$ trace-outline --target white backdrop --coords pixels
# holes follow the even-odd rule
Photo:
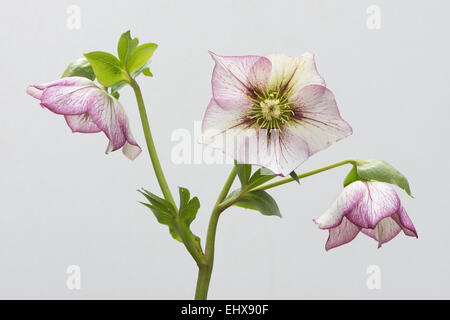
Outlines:
[[[200,120],[211,96],[210,84],[213,62],[206,51],[211,50],[224,55],[263,54],[281,52],[294,56],[310,51],[315,53],[319,71],[335,94],[342,116],[353,126],[353,135],[314,156],[298,169],[298,173],[351,157],[385,159],[408,176],[415,199],[399,194],[419,233],[419,240],[401,235],[378,250],[375,241],[360,234],[352,243],[327,252],[323,249],[328,233],[317,229],[311,219],[322,214],[340,190],[349,166],[303,180],[301,186],[290,183],[273,191],[283,215],[281,219],[234,207],[222,215],[217,234],[215,266],[210,291],[210,298],[298,299],[303,298],[450,298],[449,216],[448,121],[450,117],[449,64],[449,1],[281,1],[17,1],[4,3],[0,15],[1,50],[0,121],[0,298],[124,299],[193,298],[197,267],[182,245],[171,239],[166,227],[158,224],[149,210],[137,203],[142,199],[135,189],[143,187],[158,193],[158,186],[145,152],[132,163],[119,152],[105,156],[106,138],[101,134],[90,135],[72,134],[62,118],[42,108],[24,91],[29,83],[41,83],[57,79],[70,61],[92,50],[115,51],[119,35],[128,29],[143,42],[155,42],[159,44],[152,63],[153,78],[139,78],[156,142],[170,187],[185,186],[200,198],[201,208],[192,229],[204,238],[211,208],[230,169],[229,165],[176,164],[171,161],[172,133],[181,127],[193,132],[194,122]],[[131,89],[126,88],[121,97],[139,144],[145,145],[136,104]],[[81,267],[81,290],[68,290],[66,268],[72,265]],[[371,264],[379,267],[381,288],[372,290],[366,285]],[[367,10],[373,4],[380,9],[381,28],[372,30]],[[80,9],[79,29],[67,9]]]

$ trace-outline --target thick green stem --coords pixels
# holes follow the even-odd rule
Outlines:
[[[217,226],[220,214],[225,210],[221,208],[220,205],[227,196],[230,189],[235,179],[236,175],[236,170],[234,166],[232,170],[227,179],[223,188],[219,195],[212,212],[209,223],[206,242],[205,255],[205,261],[204,265],[200,265],[199,268],[195,299],[199,300],[203,300],[207,299],[208,290],[212,272],[213,268],[214,258],[215,241]]]
[[[155,174],[162,192],[166,200],[170,202],[176,209],[177,207],[171,193],[162,169],[156,150],[152,136],[144,103],[141,91],[139,86],[135,80],[131,78],[130,84],[133,89],[135,93],[138,106],[143,129],[150,158],[154,169]]]
[[[317,169],[301,174],[298,175],[299,180],[300,179],[320,173],[340,166],[348,164],[352,164],[355,165],[357,160],[351,159],[348,160],[345,160]],[[283,179],[270,183],[264,185],[253,189],[251,190],[265,190],[278,186],[294,181],[293,177],[290,177]]]

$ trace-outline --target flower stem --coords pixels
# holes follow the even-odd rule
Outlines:
[[[299,180],[300,179],[320,173],[340,166],[348,164],[352,164],[355,165],[357,161],[353,159],[348,159],[350,160],[344,160],[324,167],[317,169],[301,174],[298,175]],[[285,184],[294,181],[293,177],[289,177],[284,179],[283,179],[257,187],[251,190],[265,190]]]
[[[150,158],[160,187],[165,199],[171,203],[176,209],[177,207],[174,200],[169,188],[161,166],[155,147],[151,132],[145,107],[141,91],[139,86],[135,80],[131,78],[130,81],[130,85],[133,89],[135,93],[138,106],[143,129]]]
[[[225,183],[222,190],[219,195],[212,212],[209,223],[207,234],[205,253],[205,263],[199,266],[198,278],[195,296],[195,300],[203,300],[207,299],[208,290],[212,272],[214,259],[214,253],[215,241],[217,226],[220,214],[225,210],[221,208],[220,205],[227,196],[230,189],[235,179],[236,175],[236,170],[235,166],[234,166]]]

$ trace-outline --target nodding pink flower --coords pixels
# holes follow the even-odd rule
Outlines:
[[[41,106],[46,108],[57,114],[64,115],[67,123],[73,132],[90,133],[95,133],[103,131],[109,140],[106,153],[112,152],[121,148],[124,155],[133,161],[141,152],[141,149],[135,140],[129,127],[129,123],[124,109],[117,99],[108,94],[105,90],[99,87],[89,79],[81,77],[67,77],[53,82],[37,85],[30,85],[27,89],[27,93],[40,101]]]
[[[220,149],[240,163],[256,164],[267,168],[280,175],[287,176],[311,155],[326,148],[333,143],[351,134],[353,130],[341,117],[332,92],[325,87],[325,82],[317,72],[313,55],[307,52],[297,59],[281,54],[273,54],[266,56],[238,56],[226,57],[210,53],[215,63],[212,79],[212,88],[213,96],[207,108],[202,125],[203,143],[215,148]]]
[[[417,233],[413,224],[400,202],[398,195],[391,185],[382,182],[374,181],[357,181],[346,186],[339,196],[335,200],[331,206],[324,214],[314,221],[320,228],[329,230],[329,237],[324,249],[328,250],[352,241],[360,231],[370,237],[378,241],[378,247],[394,238],[399,232],[403,230],[404,234],[408,236],[417,237]]]

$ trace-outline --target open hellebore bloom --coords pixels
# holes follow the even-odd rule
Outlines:
[[[357,181],[347,185],[330,207],[324,214],[314,221],[318,224],[319,228],[329,230],[329,237],[325,247],[328,250],[352,241],[360,231],[378,241],[378,247],[394,238],[402,229],[405,235],[417,237],[417,233],[412,222],[400,202],[398,195],[391,185],[382,182],[374,181]]]
[[[135,140],[129,127],[129,123],[125,111],[119,101],[113,97],[89,79],[81,77],[67,77],[53,82],[39,85],[30,85],[27,89],[27,93],[33,97],[40,100],[42,106],[58,114],[64,115],[67,123],[73,132],[92,133],[103,131],[109,140],[106,153],[117,150],[121,148],[124,155],[133,160],[141,153],[141,149]]]
[[[273,54],[266,56],[225,57],[210,53],[215,62],[212,80],[213,96],[205,113],[202,125],[203,142],[215,148],[221,149],[240,163],[246,163],[260,165],[284,176],[288,175],[310,156],[352,133],[351,127],[341,118],[332,92],[325,87],[325,82],[317,72],[312,54],[307,53],[298,58],[289,57],[281,54]]]

